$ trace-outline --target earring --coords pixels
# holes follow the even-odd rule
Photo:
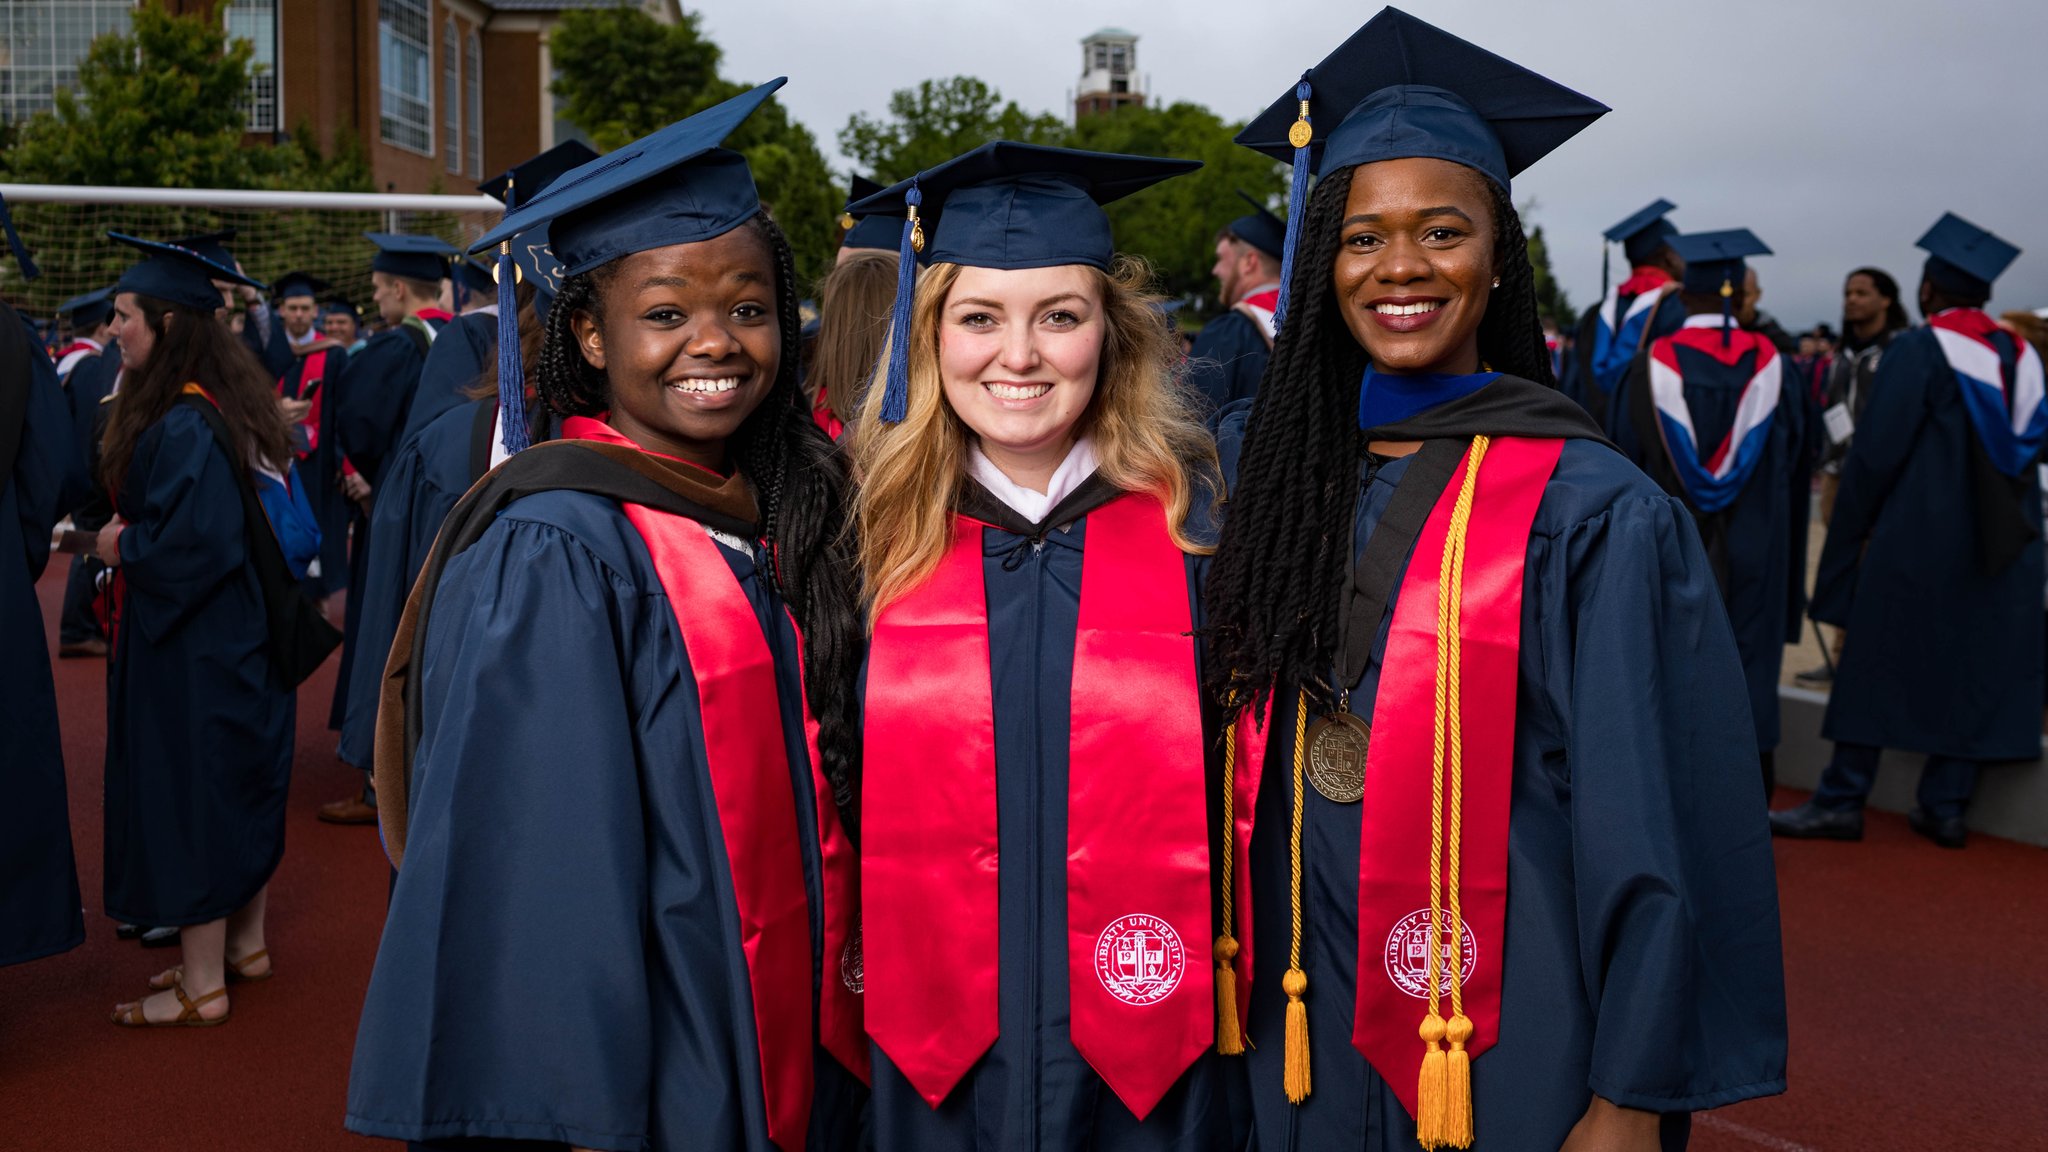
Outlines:
[[[1495,277],[1492,281],[1491,286],[1494,288],[1499,288],[1501,284],[1501,281],[1499,277]]]

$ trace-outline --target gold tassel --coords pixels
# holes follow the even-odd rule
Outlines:
[[[1238,1055],[1243,1053],[1245,1048],[1238,1011],[1236,983],[1233,962],[1240,948],[1235,938],[1227,933],[1217,937],[1213,948],[1216,961],[1215,986],[1217,1009],[1216,1051],[1222,1055]]]
[[[1471,1021],[1462,1014],[1455,1014],[1449,1022],[1445,1032],[1450,1045],[1445,1062],[1445,1087],[1443,1103],[1442,1145],[1465,1150],[1472,1145],[1474,1128],[1469,1055],[1464,1047],[1474,1031]]]
[[[1427,1046],[1419,1074],[1416,1117],[1418,1142],[1424,1149],[1435,1149],[1445,1144],[1446,1058],[1442,1045],[1446,1032],[1445,1022],[1434,1011],[1425,1017],[1417,1032]]]
[[[1282,987],[1288,999],[1285,1016],[1285,1038],[1283,1088],[1290,1103],[1299,1104],[1307,1098],[1311,1090],[1310,1060],[1306,1008],[1302,998],[1307,986],[1305,974],[1298,968],[1290,968],[1283,978]]]

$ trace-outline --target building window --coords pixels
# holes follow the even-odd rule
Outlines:
[[[461,125],[462,96],[458,66],[458,37],[454,21],[450,19],[443,24],[441,45],[443,154],[446,168],[451,172],[462,172],[461,153],[462,138]]]
[[[17,122],[54,107],[55,92],[77,87],[77,68],[93,39],[107,33],[127,33],[133,0],[0,0],[0,121]]]
[[[1098,71],[1108,68],[1108,45],[1099,43],[1093,46],[1094,59],[1093,64],[1093,69]]]
[[[279,125],[278,100],[276,0],[231,0],[222,6],[226,30],[230,38],[248,41],[252,47],[250,84],[242,100],[246,130],[253,133],[275,133]]]
[[[1115,45],[1110,50],[1110,70],[1114,73],[1120,73],[1127,70],[1127,48],[1122,45]]]
[[[383,141],[431,157],[433,152],[430,0],[379,0],[379,41],[381,101],[380,134]]]
[[[467,127],[466,144],[469,175],[474,179],[482,180],[481,126],[482,122],[482,86],[480,36],[474,29],[466,37],[464,60],[464,69],[467,86]]]

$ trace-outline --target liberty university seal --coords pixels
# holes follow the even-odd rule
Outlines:
[[[1427,999],[1431,910],[1424,908],[1405,916],[1389,931],[1384,950],[1385,970],[1391,982],[1412,998]],[[1440,996],[1451,993],[1451,939],[1449,915],[1446,910],[1444,931],[1438,945],[1440,958],[1438,989]],[[1468,923],[1461,933],[1461,984],[1469,982],[1477,963],[1477,945]]]
[[[1171,925],[1159,917],[1131,913],[1112,922],[1099,934],[1094,951],[1095,970],[1103,986],[1116,999],[1139,1007],[1160,1003],[1180,985],[1186,969],[1186,953],[1181,939]]]

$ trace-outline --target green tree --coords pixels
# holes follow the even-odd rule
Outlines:
[[[1064,145],[1069,130],[1061,120],[1048,114],[1026,112],[1014,102],[1004,100],[996,89],[974,77],[957,76],[946,79],[922,81],[916,88],[898,89],[891,96],[887,116],[872,119],[856,112],[838,134],[840,149],[864,172],[885,183],[899,180],[991,141],[1001,139],[1049,145]]]
[[[1551,267],[1547,249],[1547,241],[1541,224],[1530,229],[1528,236],[1528,252],[1534,275],[1534,282],[1540,316],[1553,322],[1560,331],[1570,332],[1576,323],[1577,317],[1567,294],[1557,280]]]

